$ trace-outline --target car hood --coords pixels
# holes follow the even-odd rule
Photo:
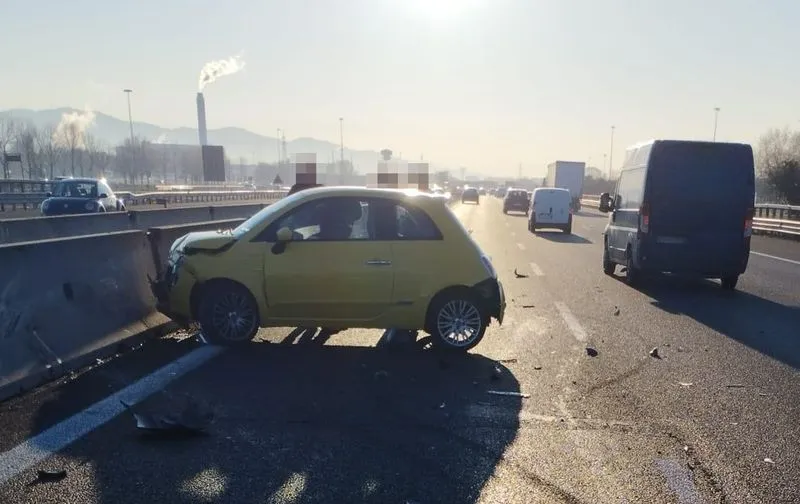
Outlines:
[[[218,251],[230,245],[237,240],[228,230],[224,231],[199,231],[189,233],[177,239],[173,244],[169,253],[180,252],[190,253],[198,251]]]

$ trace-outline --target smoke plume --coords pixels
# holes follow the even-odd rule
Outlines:
[[[245,63],[242,59],[241,55],[237,55],[225,60],[217,60],[206,63],[203,67],[200,73],[198,87],[198,91],[202,92],[207,84],[214,82],[219,78],[226,75],[230,75],[238,72],[244,68]]]
[[[68,137],[72,138],[75,143],[75,147],[84,148],[84,141],[86,130],[94,123],[95,115],[93,111],[87,109],[83,111],[76,111],[63,113],[60,121],[54,133],[54,140],[61,143]]]

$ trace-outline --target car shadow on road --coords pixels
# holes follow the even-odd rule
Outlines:
[[[665,275],[648,277],[638,290],[654,298],[653,305],[670,313],[683,314],[712,329],[796,369],[800,369],[800,340],[798,330],[800,326],[800,309],[780,304],[743,291],[723,291],[718,281],[689,279]]]
[[[97,503],[194,501],[199,499],[229,502],[475,502],[519,429],[520,397],[489,395],[488,390],[519,392],[519,383],[507,367],[477,354],[449,354],[424,349],[425,343],[392,349],[327,345],[279,344],[259,342],[226,351],[137,406],[137,410],[168,412],[176,404],[189,401],[214,414],[207,436],[172,440],[143,438],[130,414],[124,413],[62,451],[75,466],[66,468],[70,478],[87,478],[86,482],[59,483],[62,502],[80,502],[80,491],[90,486]],[[37,418],[46,418],[49,410],[76,399],[67,391],[39,407]]]
[[[603,218],[608,219],[608,214],[601,213],[595,212],[590,212],[584,211],[582,210],[575,213],[575,215],[580,217],[595,218]]]
[[[591,240],[575,234],[568,234],[558,230],[536,230],[536,236],[537,236],[550,241],[562,243],[585,244],[589,244],[593,243]]]

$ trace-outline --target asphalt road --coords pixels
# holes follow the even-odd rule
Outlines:
[[[800,288],[800,264],[754,254],[735,294],[722,291],[717,283],[654,279],[637,291],[600,271],[603,216],[589,211],[576,216],[573,237],[554,232],[528,233],[524,216],[502,214],[499,200],[483,197],[481,205],[457,205],[454,210],[495,263],[510,301],[503,327],[491,326],[484,341],[467,357],[450,357],[390,341],[378,331],[350,330],[328,337],[286,328],[265,330],[247,349],[220,351],[182,333],[156,342],[68,379],[0,405],[0,502],[327,502],[680,503],[800,503],[800,415],[798,410],[800,383]],[[130,414],[120,411],[116,397],[137,398],[155,392],[136,406],[138,411],[174,412],[188,403],[214,417],[207,436],[181,439],[145,439]],[[796,242],[782,245],[758,239],[753,251],[797,258]],[[66,470],[65,478],[48,483],[36,478],[38,469]],[[529,398],[490,396],[489,390],[522,391]],[[661,359],[648,355],[656,347]],[[598,352],[587,356],[587,345]]]
[[[126,209],[130,211],[158,209],[164,208],[177,208],[200,207],[216,206],[241,205],[263,203],[277,201],[273,198],[271,199],[254,199],[232,200],[209,201],[205,202],[179,203],[171,203],[166,207],[162,205],[150,204],[131,205]],[[38,217],[42,215],[38,208],[25,210],[18,209],[13,211],[8,209],[5,211],[0,212],[0,220],[21,218]]]

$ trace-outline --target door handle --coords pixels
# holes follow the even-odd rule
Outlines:
[[[367,260],[364,265],[373,266],[389,266],[393,263],[391,261],[387,260],[374,259],[372,260]]]

